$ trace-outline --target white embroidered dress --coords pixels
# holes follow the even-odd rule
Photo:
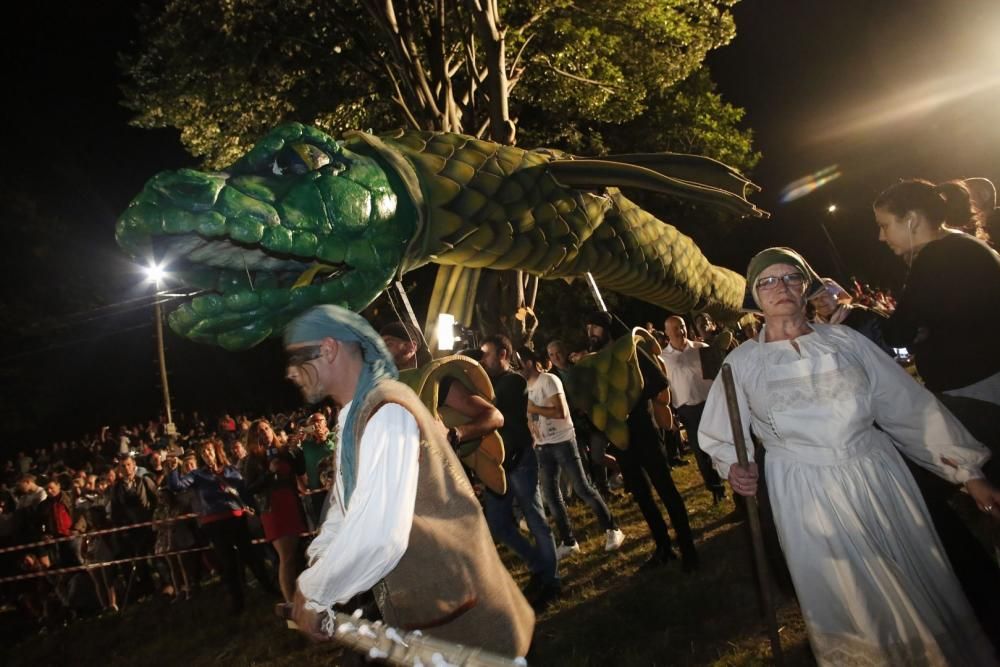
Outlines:
[[[918,489],[896,447],[920,465],[957,484],[981,475],[980,467],[990,454],[932,396],[867,339],[847,327],[816,324],[813,332],[795,339],[798,350],[788,341],[764,342],[765,333],[734,350],[726,360],[733,370],[744,429],[751,427],[766,449],[766,477],[778,532],[807,626],[813,652],[821,665],[995,665],[990,649],[949,565]],[[737,460],[722,382],[713,383],[699,430],[699,442],[724,478]],[[945,457],[958,467],[943,463]]]

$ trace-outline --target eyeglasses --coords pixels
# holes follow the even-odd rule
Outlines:
[[[756,282],[756,289],[762,291],[767,291],[776,288],[779,282],[783,282],[785,286],[790,288],[795,287],[801,287],[805,282],[805,278],[801,272],[795,272],[780,276],[772,276],[761,278]]]
[[[288,351],[287,364],[288,367],[298,367],[318,358],[322,355],[322,346],[316,345]]]

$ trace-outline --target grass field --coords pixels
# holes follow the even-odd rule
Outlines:
[[[654,548],[640,514],[631,501],[615,500],[610,507],[628,537],[621,551],[607,555],[603,550],[603,532],[585,507],[578,503],[570,508],[583,551],[560,564],[564,595],[539,618],[529,662],[533,665],[595,666],[600,665],[757,665],[770,663],[770,650],[758,608],[748,532],[745,524],[727,520],[734,504],[728,500],[714,507],[693,464],[674,470],[674,477],[686,501],[701,557],[700,571],[683,575],[678,561],[649,572],[636,572]],[[272,615],[274,599],[252,589],[245,614],[236,619],[227,616],[224,592],[214,583],[189,602],[173,604],[159,598],[130,606],[120,615],[79,620],[61,631],[31,638],[0,650],[0,662],[12,665],[167,665],[193,667],[201,665],[326,666],[339,664],[337,649],[329,644],[311,644]],[[791,596],[778,594],[778,618],[787,665],[813,665],[799,610]],[[500,551],[521,585],[527,580],[523,568],[504,550]]]

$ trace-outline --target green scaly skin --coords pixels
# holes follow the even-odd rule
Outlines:
[[[332,303],[360,311],[398,275],[429,262],[472,268],[519,269],[548,278],[578,276],[590,271],[601,285],[676,311],[707,310],[724,319],[734,319],[743,300],[744,281],[738,274],[709,264],[692,240],[625,198],[615,187],[568,187],[560,184],[560,169],[570,157],[549,150],[528,151],[455,134],[403,131],[383,138],[355,132],[338,142],[314,128],[292,123],[275,129],[224,173],[209,173],[186,169],[155,175],[117,221],[116,236],[119,245],[136,260],[160,262],[179,282],[208,291],[169,314],[169,325],[181,336],[230,349],[246,349],[279,332],[290,319],[313,304]],[[694,163],[688,155],[683,162],[677,196],[705,201],[744,214],[761,213],[745,200],[746,180],[708,189],[690,183],[690,174],[701,172],[707,182],[733,178],[723,165]]]

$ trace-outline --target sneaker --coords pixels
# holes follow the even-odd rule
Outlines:
[[[624,481],[620,472],[609,479],[608,485],[610,490],[615,490],[624,488]]]
[[[558,560],[561,560],[573,554],[580,552],[580,547],[577,541],[570,542],[565,542],[559,545],[556,549],[556,555]]]
[[[619,529],[606,530],[606,538],[605,551],[608,552],[617,551],[623,543],[625,539],[624,533]]]

